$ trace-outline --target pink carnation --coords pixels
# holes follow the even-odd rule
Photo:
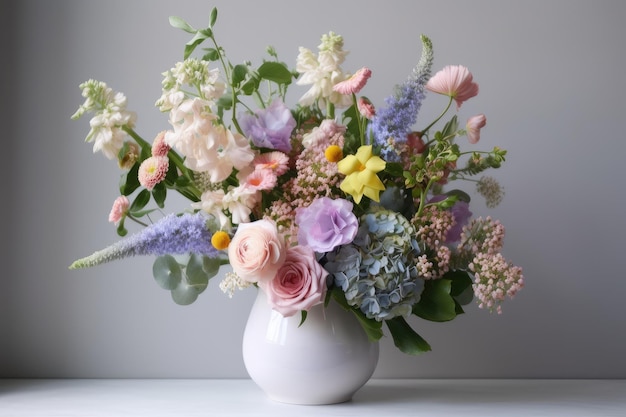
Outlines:
[[[333,86],[333,90],[340,93],[346,95],[356,94],[366,85],[367,81],[371,76],[371,70],[365,67],[363,67],[348,79],[338,83]]]
[[[292,316],[302,310],[308,310],[312,307],[323,302],[326,294],[326,278],[328,274],[317,261],[313,249],[306,246],[296,246],[288,249],[285,261],[272,281],[260,283],[261,288],[265,291],[270,305],[285,317]]]
[[[126,196],[118,196],[114,202],[111,210],[109,216],[109,222],[116,223],[120,221],[126,214],[128,210],[130,203]]]
[[[140,184],[150,191],[159,183],[165,179],[169,166],[169,159],[164,156],[152,156],[143,161],[139,168],[138,177]]]
[[[469,118],[466,125],[466,129],[468,140],[471,144],[477,144],[480,138],[480,132],[482,128],[486,125],[486,118],[484,114],[479,114]]]
[[[467,67],[459,65],[450,65],[445,67],[430,78],[425,87],[429,90],[436,93],[448,96],[454,99],[457,104],[457,108],[460,108],[463,102],[477,95],[479,90],[478,84],[473,81],[473,77]]]

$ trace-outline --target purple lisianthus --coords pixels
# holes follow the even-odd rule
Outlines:
[[[291,134],[296,125],[296,121],[292,115],[290,109],[280,100],[276,99],[267,108],[257,111],[255,115],[245,114],[239,116],[240,126],[247,137],[258,147],[278,150],[287,153],[291,151]]]
[[[352,210],[353,204],[344,199],[332,199],[325,197],[314,200],[307,208],[298,208],[296,211],[296,222],[299,228],[298,235],[298,243],[301,245],[307,245],[317,252],[322,253],[329,252],[338,246],[352,242],[358,230],[358,221]]]

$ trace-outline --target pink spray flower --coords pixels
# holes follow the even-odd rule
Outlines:
[[[162,131],[156,136],[153,142],[151,149],[152,156],[166,156],[171,148],[164,140],[166,131]]]
[[[126,215],[129,208],[130,202],[126,196],[118,196],[114,202],[111,210],[109,216],[109,222],[117,223]]]
[[[277,176],[272,170],[268,169],[254,169],[245,179],[245,184],[252,189],[257,191],[268,190],[272,189],[276,186],[277,182]]]
[[[252,163],[256,170],[269,170],[273,171],[276,176],[280,176],[289,170],[289,157],[285,154],[276,150],[271,152],[263,153],[255,157]]]
[[[471,144],[475,144],[479,142],[481,129],[486,125],[486,118],[484,114],[479,114],[469,118],[466,125],[466,129],[468,140]]]
[[[356,94],[366,85],[367,81],[371,76],[371,70],[365,67],[363,67],[348,79],[338,83],[333,86],[333,90],[340,93],[345,95]]]
[[[169,159],[164,156],[152,156],[143,161],[139,168],[138,177],[140,184],[150,191],[159,183],[165,179],[169,166]]]
[[[477,95],[479,90],[478,84],[473,81],[473,77],[467,67],[459,65],[450,65],[445,67],[430,78],[425,87],[429,90],[436,93],[448,96],[454,99],[457,104],[457,108],[460,108],[463,102]]]

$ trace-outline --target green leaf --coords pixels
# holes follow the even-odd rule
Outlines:
[[[445,193],[446,195],[451,196],[456,196],[458,201],[463,201],[468,203],[471,201],[471,197],[465,192],[456,188]]]
[[[152,191],[152,195],[155,201],[159,208],[164,208],[167,194],[167,191],[165,187],[162,183],[156,185]]]
[[[370,341],[377,341],[382,338],[383,334],[382,327],[382,322],[379,322],[374,319],[368,319],[362,311],[354,308],[349,305],[345,297],[345,293],[339,288],[333,288],[332,293],[333,297],[341,307],[342,306],[345,310],[353,312],[366,333]]]
[[[445,274],[443,278],[451,279],[451,287],[450,294],[454,299],[457,302],[462,305],[467,305],[473,300],[474,294],[472,285],[473,281],[471,277],[467,271],[455,270],[457,271],[451,271]]]
[[[121,176],[120,181],[119,187],[121,195],[127,196],[133,193],[140,185],[138,178],[139,163],[135,163],[130,170]]]
[[[242,64],[238,64],[233,68],[231,81],[234,86],[238,86],[245,78],[248,72],[248,70],[247,66]]]
[[[168,290],[173,290],[182,282],[182,271],[180,266],[174,257],[170,255],[164,255],[156,258],[153,264],[153,276],[161,288]]]
[[[214,277],[219,272],[221,265],[220,258],[211,258],[203,255],[202,260],[202,267],[204,271],[207,275],[210,278]]]
[[[413,314],[414,314],[426,320],[437,322],[442,322],[451,320],[456,317],[456,310],[454,300],[450,294],[451,288],[451,280],[442,278],[439,279],[426,281],[424,289],[421,295],[420,301],[413,306]]]
[[[188,24],[185,20],[180,17],[176,16],[170,16],[169,18],[169,22],[172,27],[184,30],[186,32],[191,33],[195,33],[196,31],[193,27]]]
[[[307,317],[308,312],[305,310],[301,310],[301,320],[298,326],[299,327],[303,325]]]
[[[451,119],[444,127],[441,133],[443,137],[446,137],[455,134],[458,128],[457,116],[455,114]]]
[[[211,12],[209,20],[209,27],[212,28],[215,24],[217,17],[218,13],[218,9],[215,7],[214,7]]]
[[[385,321],[393,338],[395,346],[399,348],[403,352],[407,354],[414,355],[420,354],[431,350],[430,345],[418,334],[410,326],[403,317],[399,316]]]
[[[262,63],[258,70],[259,76],[264,79],[275,82],[279,84],[290,84],[292,79],[292,74],[287,67],[283,64],[278,62],[269,61]]]
[[[150,200],[150,193],[151,192],[146,189],[144,189],[137,195],[132,203],[129,208],[129,211],[133,212],[138,211],[145,207]]]
[[[203,58],[203,60],[208,61],[216,61],[220,59],[220,54],[218,50],[214,48],[209,48],[205,49],[206,52]]]
[[[184,59],[187,59],[195,49],[201,43],[212,35],[211,29],[204,29],[196,31],[194,37],[189,41],[187,43],[184,50]]]

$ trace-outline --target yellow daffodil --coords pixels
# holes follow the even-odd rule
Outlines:
[[[383,159],[373,154],[371,145],[366,146],[361,146],[357,151],[356,155],[349,155],[339,161],[337,165],[338,171],[347,176],[340,185],[341,190],[350,195],[354,198],[355,203],[359,203],[364,195],[377,202],[380,200],[379,193],[386,188],[376,174],[385,169],[386,163]]]

